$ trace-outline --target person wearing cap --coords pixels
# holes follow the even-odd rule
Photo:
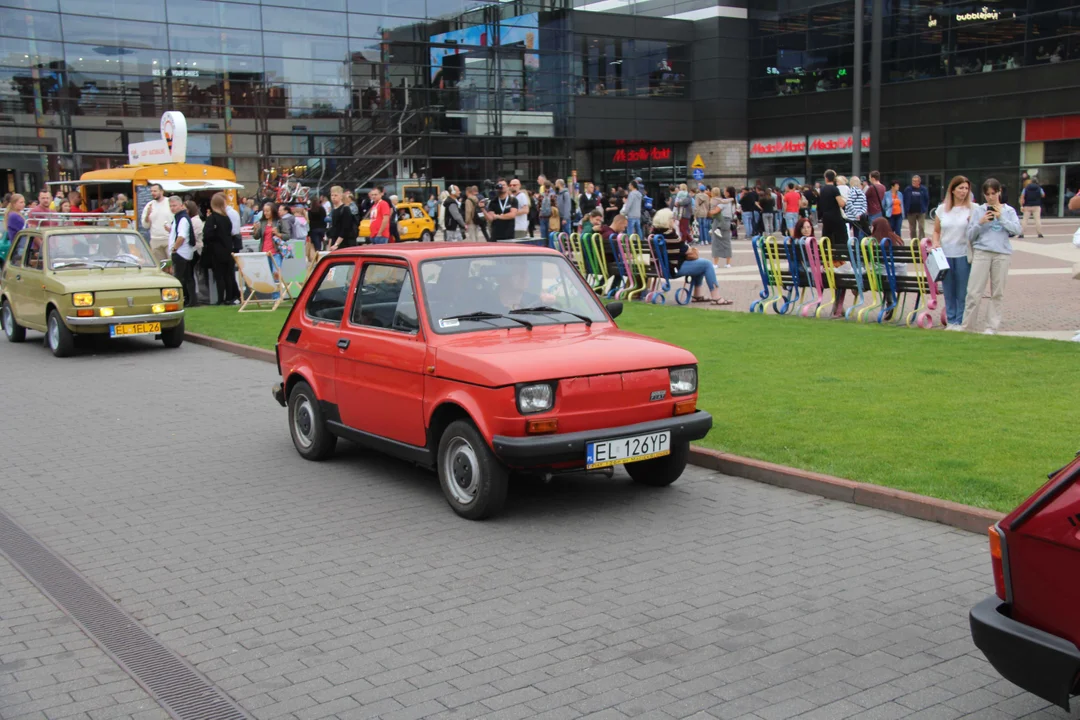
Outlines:
[[[710,242],[711,220],[709,214],[712,197],[704,184],[699,184],[693,199],[693,216],[698,226],[699,234],[698,233],[699,241],[706,244]]]

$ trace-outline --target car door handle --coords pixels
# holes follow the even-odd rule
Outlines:
[[[340,349],[344,350],[348,348],[350,344],[350,340],[346,338],[342,338],[337,341],[337,345]]]
[[[20,274],[16,274],[15,276],[15,280],[17,281],[21,281],[21,276]]]

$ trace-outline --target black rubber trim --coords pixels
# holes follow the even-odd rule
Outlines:
[[[643,423],[564,434],[522,437],[494,436],[492,441],[495,454],[504,461],[516,467],[540,467],[559,463],[577,461],[584,463],[586,443],[597,439],[612,438],[670,430],[672,435],[672,442],[691,441],[704,437],[712,427],[712,415],[700,410],[692,414]]]
[[[326,422],[332,422],[341,423],[340,413],[337,404],[321,400],[319,402],[323,417]]]
[[[1031,693],[1068,711],[1070,695],[1074,693],[1077,676],[1080,671],[1080,649],[1067,640],[1016,621],[1009,616],[1009,605],[996,596],[991,596],[974,607],[969,616],[972,637],[975,644],[1004,678]]]
[[[434,468],[434,457],[429,448],[411,445],[355,429],[345,425],[338,420],[326,420],[327,429],[337,436],[373,450],[405,460],[427,468]],[[332,405],[336,414],[338,408]]]
[[[272,386],[272,394],[274,398],[282,407],[286,407],[287,404],[284,392],[284,383],[279,382]]]

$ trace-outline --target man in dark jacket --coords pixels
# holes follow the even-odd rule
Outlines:
[[[349,206],[345,202],[345,194],[341,186],[334,186],[331,190],[331,200],[332,208],[327,235],[327,240],[330,250],[335,250],[341,247],[352,247],[357,244],[358,228],[358,218],[354,216]]]
[[[904,203],[907,210],[907,216],[909,228],[910,238],[915,239],[925,239],[925,218],[929,208],[929,194],[927,188],[923,186],[919,175],[914,175],[911,180],[911,184],[903,191]]]
[[[580,197],[579,202],[579,208],[583,216],[588,216],[596,207],[602,207],[603,200],[601,195],[595,191],[594,186],[592,182],[584,182],[584,191]]]

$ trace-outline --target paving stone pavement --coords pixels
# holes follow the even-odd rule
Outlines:
[[[637,487],[621,471],[614,479],[578,478],[514,487],[504,516],[484,524],[460,520],[447,508],[433,475],[343,444],[336,458],[318,465],[300,460],[288,439],[284,413],[269,396],[275,368],[190,344],[172,352],[148,341],[128,341],[67,360],[52,359],[33,333],[25,345],[0,344],[0,455],[0,506],[258,718],[650,718],[1043,718],[1069,717],[999,678],[969,641],[966,610],[993,590],[984,539],[942,526],[695,469],[663,490]],[[163,717],[148,697],[13,568],[0,560],[0,717]]]

